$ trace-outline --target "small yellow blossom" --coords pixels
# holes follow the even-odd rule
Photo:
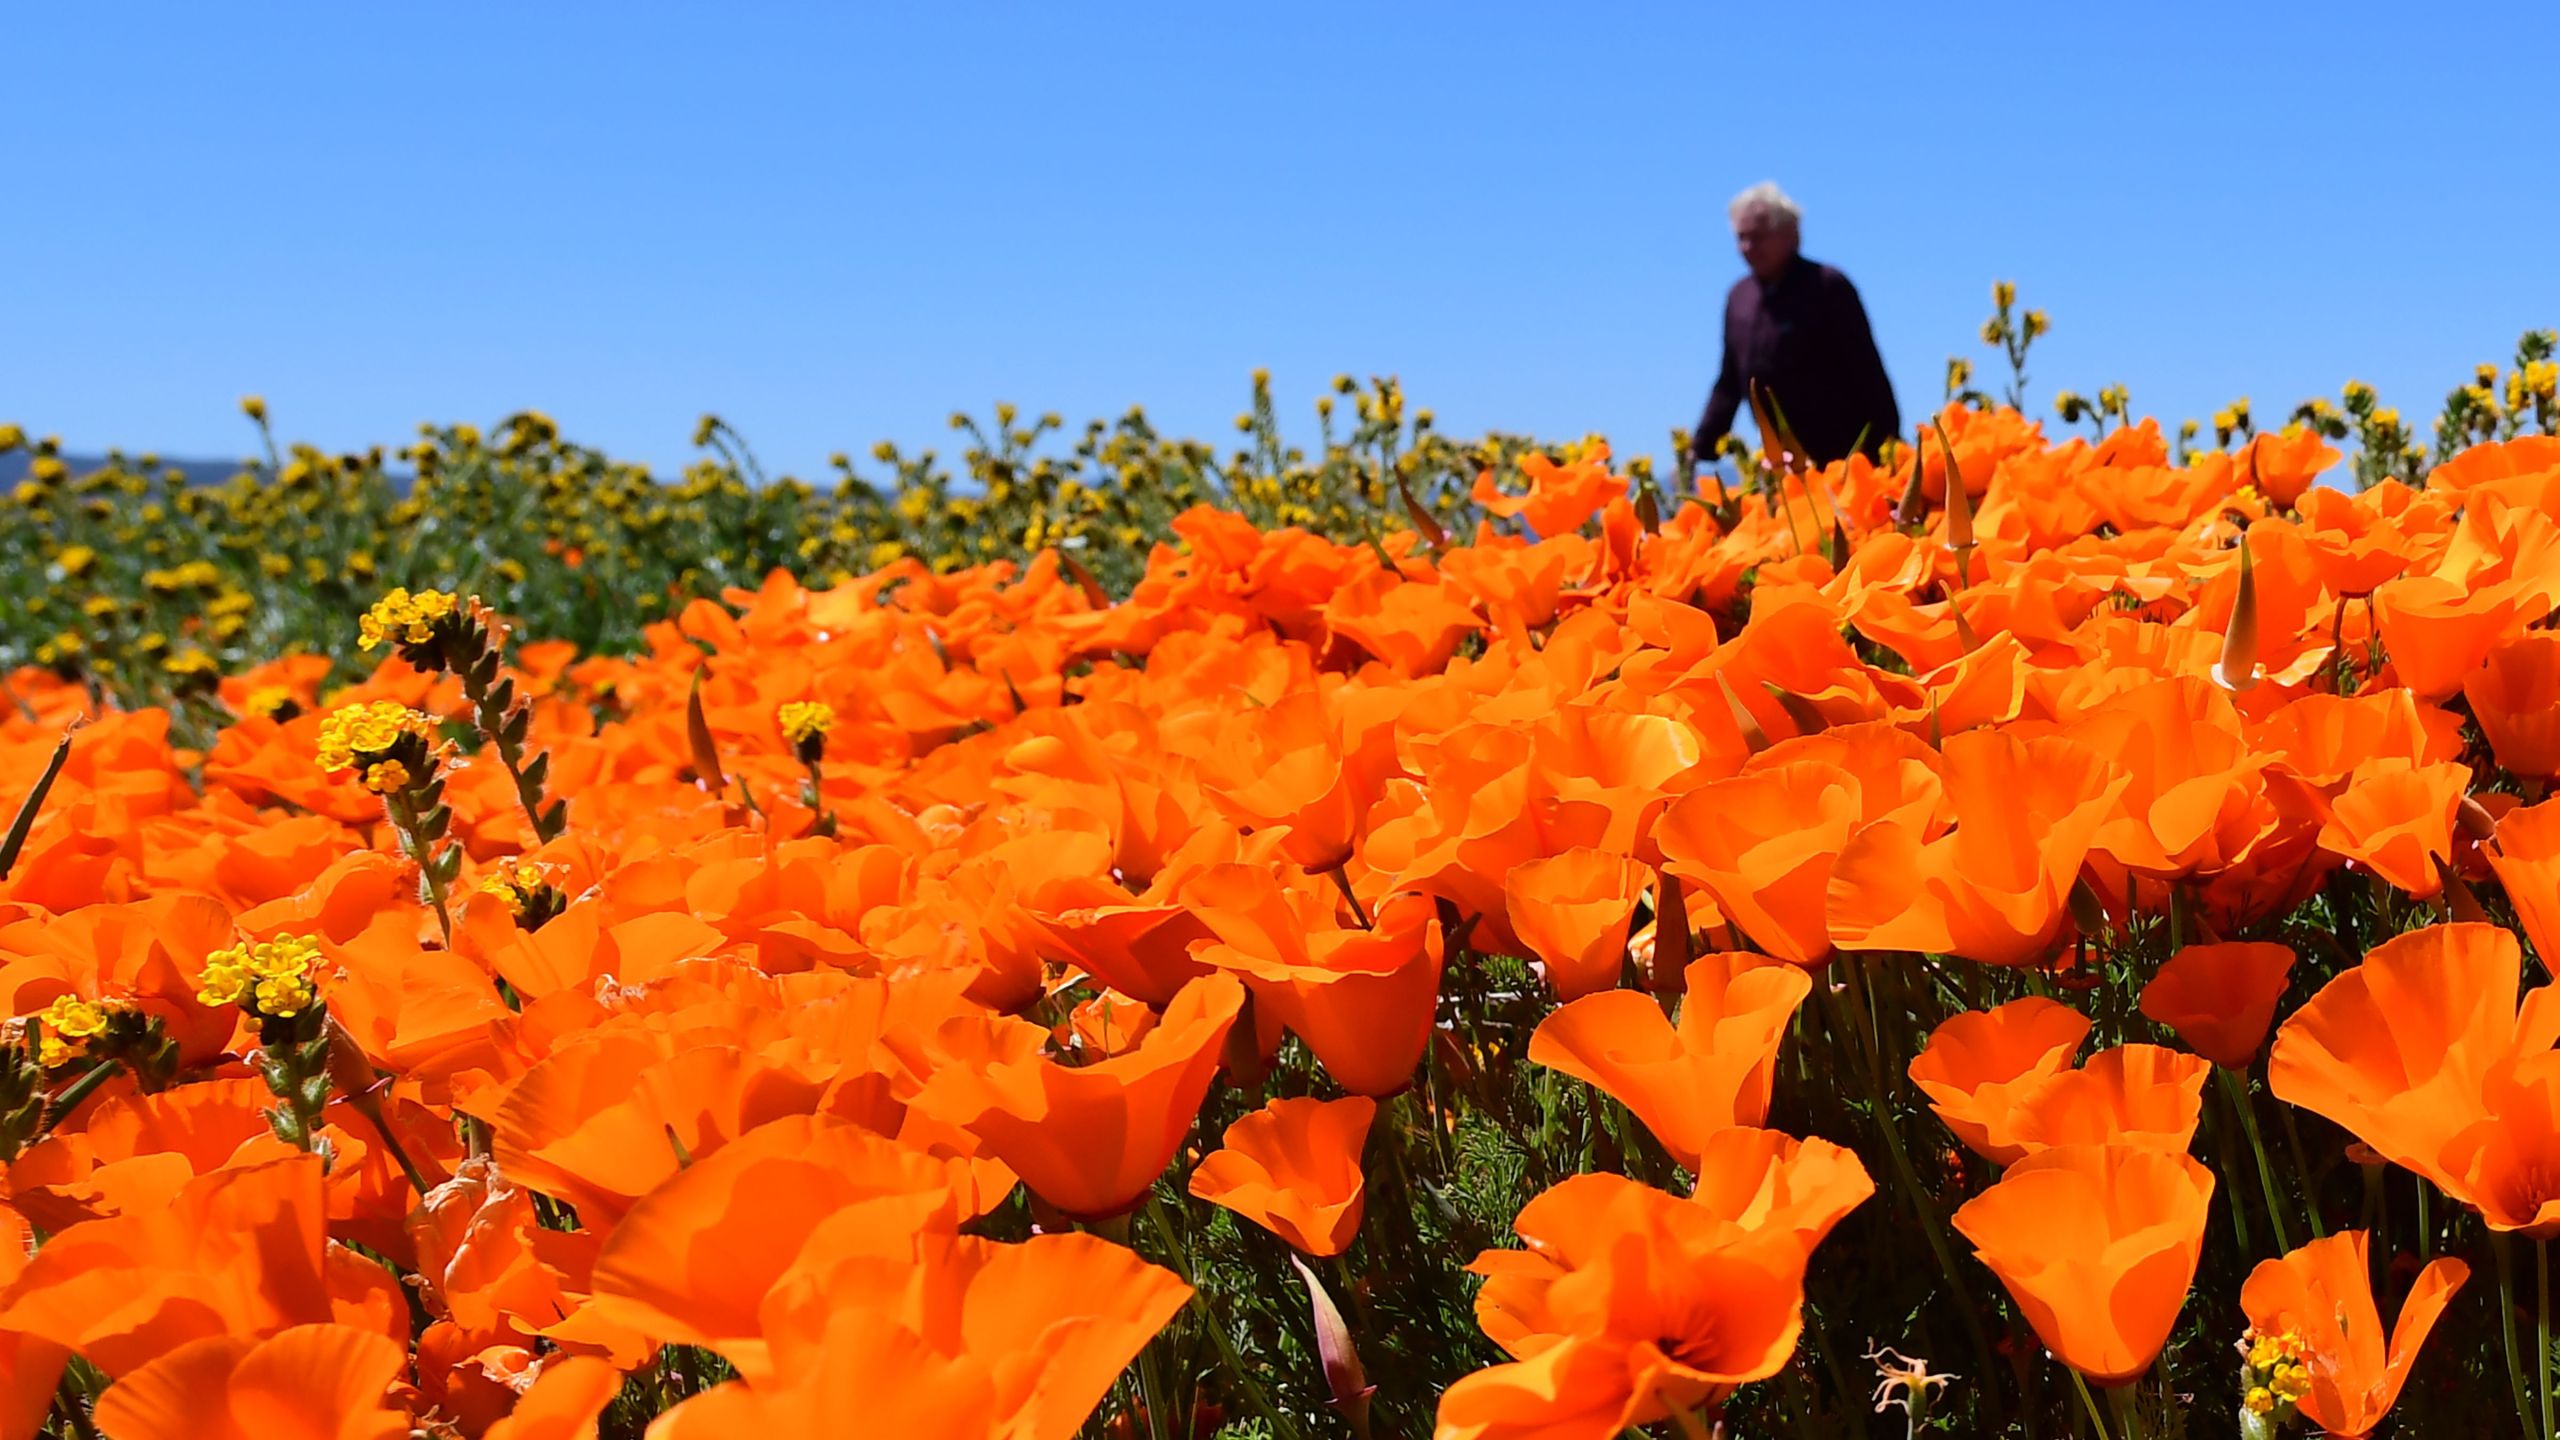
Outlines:
[[[450,592],[427,590],[413,593],[404,588],[395,588],[374,604],[359,621],[361,648],[369,651],[385,643],[423,643],[432,638],[432,625],[459,610],[459,600]]]
[[[199,984],[198,1001],[210,1006],[245,1005],[261,1015],[290,1019],[309,1007],[317,997],[316,972],[323,958],[312,936],[287,936],[217,951],[207,956]]]
[[[837,715],[832,706],[821,701],[785,702],[777,711],[777,719],[784,738],[795,747],[805,747],[814,739],[822,738],[832,731]]]
[[[335,771],[355,768],[361,759],[369,767],[373,762],[362,757],[380,756],[391,750],[404,735],[430,736],[434,725],[427,716],[391,701],[375,701],[343,708],[323,718],[317,742],[318,758],[324,770]]]
[[[67,994],[57,997],[40,1015],[42,1035],[38,1062],[48,1068],[64,1064],[84,1052],[87,1041],[104,1032],[108,1017],[105,1007],[76,995]]]

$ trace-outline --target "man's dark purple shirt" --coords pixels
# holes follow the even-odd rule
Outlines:
[[[1715,443],[1731,431],[1737,413],[1747,405],[1753,380],[1774,398],[1787,423],[1815,461],[1823,464],[1846,457],[1855,445],[1872,453],[1884,438],[1900,433],[1899,411],[1858,293],[1841,271],[1797,255],[1771,284],[1747,275],[1730,290],[1726,307],[1722,367],[1695,432],[1692,455],[1701,460],[1713,457]]]

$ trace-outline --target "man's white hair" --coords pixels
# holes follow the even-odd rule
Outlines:
[[[1800,225],[1801,212],[1796,203],[1773,181],[1763,181],[1746,189],[1732,199],[1728,208],[1730,221],[1738,231],[1755,215],[1764,215],[1785,228],[1794,229]]]

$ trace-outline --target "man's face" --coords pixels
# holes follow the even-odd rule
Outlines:
[[[1744,217],[1735,230],[1738,252],[1754,276],[1764,281],[1775,278],[1796,253],[1798,238],[1795,228],[1766,211],[1754,211]]]

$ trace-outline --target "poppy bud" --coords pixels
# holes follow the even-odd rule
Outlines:
[[[1769,736],[1740,700],[1729,681],[1720,671],[1716,677],[1718,687],[1728,704],[1729,710],[1749,751],[1755,754],[1767,749],[1772,742]]]
[[[2258,612],[2251,550],[2243,536],[2237,593],[2225,633],[2221,657],[2214,668],[2213,679],[2225,689],[2239,694],[2255,686],[2258,676]]]
[[[1293,1253],[1290,1261],[1307,1288],[1313,1311],[1319,1354],[1334,1404],[1356,1437],[1367,1440],[1369,1399],[1377,1387],[1367,1382],[1348,1327],[1339,1310],[1312,1270]]]
[[[726,779],[720,765],[717,748],[710,731],[700,697],[701,671],[697,668],[688,697],[687,712],[687,729],[693,768],[697,778],[706,788],[716,793],[726,789]]]

